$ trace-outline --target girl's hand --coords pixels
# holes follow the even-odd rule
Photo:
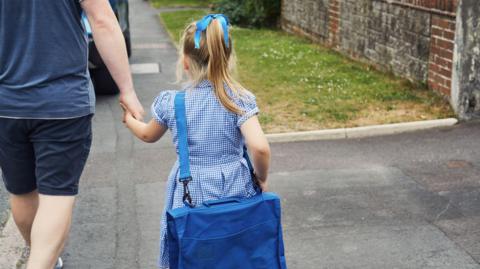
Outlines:
[[[127,120],[130,120],[130,118],[134,118],[132,114],[123,103],[120,103],[120,105],[122,108],[124,112],[122,122],[126,124],[127,124]]]
[[[254,181],[257,186],[263,191],[261,192],[267,192],[268,190],[268,184],[266,179],[259,179],[257,175],[254,172]]]
[[[123,118],[123,122],[130,131],[137,137],[147,143],[152,143],[158,141],[163,135],[167,129],[167,127],[160,124],[154,119],[151,119],[149,123],[145,123],[141,120],[138,120],[130,110],[122,103],[119,103],[124,112]]]
[[[261,182],[263,181],[258,181],[258,184],[262,191],[263,192],[268,192],[268,184],[266,180],[265,181]]]

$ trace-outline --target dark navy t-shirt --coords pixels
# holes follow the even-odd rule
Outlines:
[[[56,119],[80,117],[93,113],[95,98],[88,71],[88,48],[87,39],[81,20],[81,8],[78,0],[0,0],[0,117],[47,119]]]

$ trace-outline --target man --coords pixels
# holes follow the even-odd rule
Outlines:
[[[136,118],[142,118],[143,110],[134,90],[123,36],[115,16],[107,0],[0,0],[0,165],[6,189],[11,193],[11,205],[13,217],[21,234],[31,249],[27,269],[46,269],[61,268],[60,254],[70,228],[73,206],[80,176],[89,153],[91,142],[91,121],[94,110],[94,95],[87,68],[87,41],[81,21],[81,12],[85,12],[90,23],[97,48],[120,90],[120,101]]]

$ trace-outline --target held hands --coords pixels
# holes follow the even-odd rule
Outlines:
[[[122,121],[128,128],[128,121],[132,120],[130,119],[135,119],[135,118],[132,114],[123,103],[120,103],[121,108],[122,108],[124,113],[123,114]]]
[[[144,112],[144,110],[140,102],[137,97],[136,93],[132,89],[132,91],[125,93],[121,93],[120,98],[119,97],[120,104],[124,111],[123,121],[124,123],[128,114],[134,118],[141,121],[143,120]]]

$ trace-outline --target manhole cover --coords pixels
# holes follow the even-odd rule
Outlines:
[[[468,168],[472,167],[472,164],[470,162],[463,160],[451,160],[447,162],[447,167],[451,169],[455,169]]]

